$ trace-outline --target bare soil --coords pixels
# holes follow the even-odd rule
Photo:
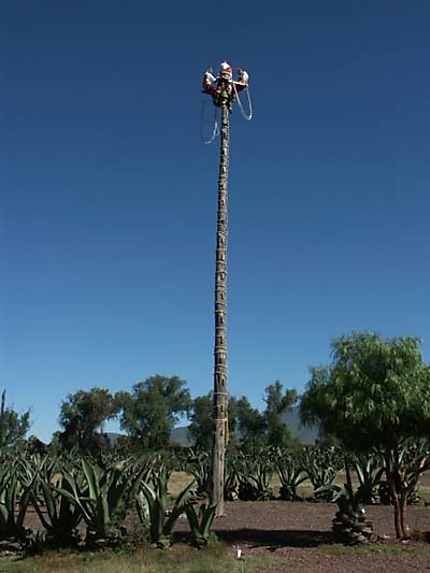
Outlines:
[[[235,555],[240,547],[245,566],[247,560],[259,563],[256,570],[260,573],[278,573],[290,571],[297,573],[343,573],[347,571],[372,573],[391,572],[411,573],[430,571],[430,547],[425,532],[429,531],[430,508],[423,506],[412,506],[408,508],[408,522],[413,533],[420,532],[421,540],[397,541],[395,537],[393,508],[389,506],[374,505],[367,507],[366,511],[373,524],[379,539],[377,543],[359,547],[346,547],[334,542],[331,531],[331,522],[337,509],[335,504],[303,502],[270,501],[266,502],[238,502],[226,503],[226,515],[216,520],[213,528],[219,538],[230,546]]]
[[[388,572],[413,573],[430,571],[430,507],[422,505],[408,507],[408,521],[413,539],[406,541],[399,541],[395,538],[393,506],[371,505],[366,508],[367,515],[372,520],[379,542],[359,547],[346,547],[334,541],[331,530],[331,523],[337,509],[336,504],[305,502],[288,502],[275,500],[263,502],[244,502],[238,501],[226,503],[226,515],[215,520],[213,528],[218,538],[230,548],[233,557],[240,548],[244,572],[251,571],[261,573],[344,573],[350,571],[357,573],[383,573]],[[175,533],[177,544],[187,540],[189,528],[185,519],[179,519]],[[29,511],[26,526],[36,530],[40,528],[40,523],[36,515]]]

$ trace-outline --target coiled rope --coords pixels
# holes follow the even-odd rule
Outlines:
[[[214,120],[209,120],[205,119],[205,112],[206,100],[202,100],[201,110],[200,125],[200,136],[202,140],[205,144],[211,144],[220,133],[217,118],[217,109],[214,105]],[[212,136],[208,139],[205,138],[205,130],[204,126],[209,123],[214,125],[213,126]]]
[[[249,121],[252,119],[253,115],[252,103],[250,95],[249,86],[248,86],[243,90],[245,91],[247,95],[248,107],[248,113],[246,113],[241,102],[238,91],[236,87],[236,83],[234,81],[233,83],[233,87],[235,94],[235,99],[236,99],[240,109],[243,118]]]

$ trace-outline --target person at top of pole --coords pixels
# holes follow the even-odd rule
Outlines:
[[[232,79],[233,75],[233,71],[231,65],[224,59],[220,64],[220,69],[219,74],[217,80],[217,88],[214,100],[215,105],[219,105],[225,103],[229,110],[232,111],[231,101],[233,94]]]
[[[215,106],[221,107],[225,104],[231,112],[231,102],[233,89],[232,88],[232,68],[225,59],[220,65],[220,70],[217,77],[214,77],[213,68],[209,67],[204,74],[202,80],[202,92],[211,95]]]
[[[243,89],[248,86],[249,82],[249,75],[247,71],[242,68],[237,68],[238,76],[239,74],[239,79],[237,83],[238,87],[242,85],[241,89]]]
[[[225,80],[230,81],[232,80],[233,71],[232,68],[229,63],[225,60],[221,62],[220,67],[219,77]]]
[[[216,77],[214,75],[214,71],[212,67],[209,67],[206,71],[203,76],[202,83],[202,91],[205,93],[212,94],[216,91],[214,90],[216,89],[214,85],[216,81]]]

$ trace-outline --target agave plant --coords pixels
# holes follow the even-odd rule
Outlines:
[[[46,532],[48,542],[56,546],[76,545],[80,540],[77,528],[82,518],[82,513],[73,499],[73,490],[66,475],[71,475],[71,468],[54,460],[50,463],[46,460],[45,464],[39,469],[34,489],[31,494],[31,502]],[[60,490],[67,491],[70,495],[64,495]]]
[[[359,491],[354,492],[348,463],[345,458],[345,466],[346,482],[343,489],[337,487],[337,492],[334,496],[338,506],[338,510],[332,522],[332,528],[335,538],[346,544],[353,545],[368,543],[370,541],[376,541],[373,531],[373,523],[367,518],[365,509],[361,503]]]
[[[380,454],[376,451],[367,456],[357,456],[353,458],[351,462],[356,474],[359,484],[357,493],[360,499],[363,504],[370,504],[375,502],[377,497],[377,490],[381,483],[384,472],[385,471],[383,461]]]
[[[283,452],[279,450],[276,453],[276,457],[275,468],[280,481],[280,490],[279,492],[281,499],[288,501],[297,501],[302,499],[297,490],[302,483],[308,479],[308,477],[302,466],[300,460],[289,452]]]
[[[239,497],[239,473],[240,473],[237,462],[236,456],[231,454],[226,456],[225,467],[224,495],[225,499],[231,501],[236,501]]]
[[[312,484],[314,491],[314,501],[326,501],[330,502],[334,501],[334,497],[336,490],[333,482],[342,464],[339,463],[339,453],[337,449],[333,447],[326,448],[316,447],[307,447],[302,452],[302,462],[303,468]]]
[[[87,531],[86,542],[99,544],[116,542],[120,536],[121,530],[119,524],[125,515],[125,505],[124,501],[128,488],[135,486],[130,481],[128,472],[126,472],[125,462],[117,463],[106,468],[102,468],[82,458],[82,471],[71,475],[65,473],[64,477],[67,487],[56,487],[57,491],[66,497],[79,511],[86,525]]]
[[[197,510],[197,505],[192,502],[185,503],[185,511],[191,531],[191,540],[192,544],[199,548],[207,545],[211,537],[211,527],[215,517],[218,502],[213,502],[209,504],[203,503]]]
[[[34,476],[26,466],[27,462],[23,460],[16,461],[2,456],[0,467],[0,541],[5,545],[18,546],[26,540],[27,532],[24,526],[24,522],[29,504],[34,481]]]
[[[209,453],[203,451],[194,453],[190,448],[188,459],[184,466],[185,471],[192,475],[195,481],[196,488],[195,495],[200,498],[205,498],[210,493],[211,471],[211,459]]]
[[[406,440],[396,452],[391,454],[385,461],[384,472],[385,470],[385,480],[382,480],[378,492],[380,498],[380,502],[387,505],[393,503],[393,495],[397,497],[400,504],[404,521],[405,506],[419,502],[418,488],[421,476],[430,469],[430,450],[428,440]],[[392,483],[391,489],[388,483],[388,475],[391,479]]]
[[[174,501],[173,507],[169,509],[169,500],[168,489],[169,473],[164,463],[158,470],[154,470],[150,479],[141,482],[139,491],[136,500],[137,513],[141,522],[149,531],[150,540],[157,548],[164,548],[170,546],[172,539],[172,531],[175,523],[179,517],[185,510],[189,494],[194,481],[190,482]]]
[[[273,467],[271,462],[267,459],[261,456],[253,459],[249,456],[242,455],[239,459],[239,467],[237,476],[239,485],[238,490],[239,499],[251,501],[255,500],[262,501],[272,498],[272,490],[270,486],[270,482],[273,472]]]

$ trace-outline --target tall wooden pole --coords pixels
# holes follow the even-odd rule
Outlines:
[[[218,199],[216,245],[215,296],[215,305],[214,309],[215,321],[214,370],[214,406],[213,410],[214,424],[214,438],[212,464],[213,476],[212,501],[218,500],[216,515],[218,517],[224,515],[224,477],[225,453],[228,430],[228,397],[227,374],[227,253],[228,231],[228,180],[229,158],[229,112],[226,104],[222,105],[220,159],[218,185]]]

